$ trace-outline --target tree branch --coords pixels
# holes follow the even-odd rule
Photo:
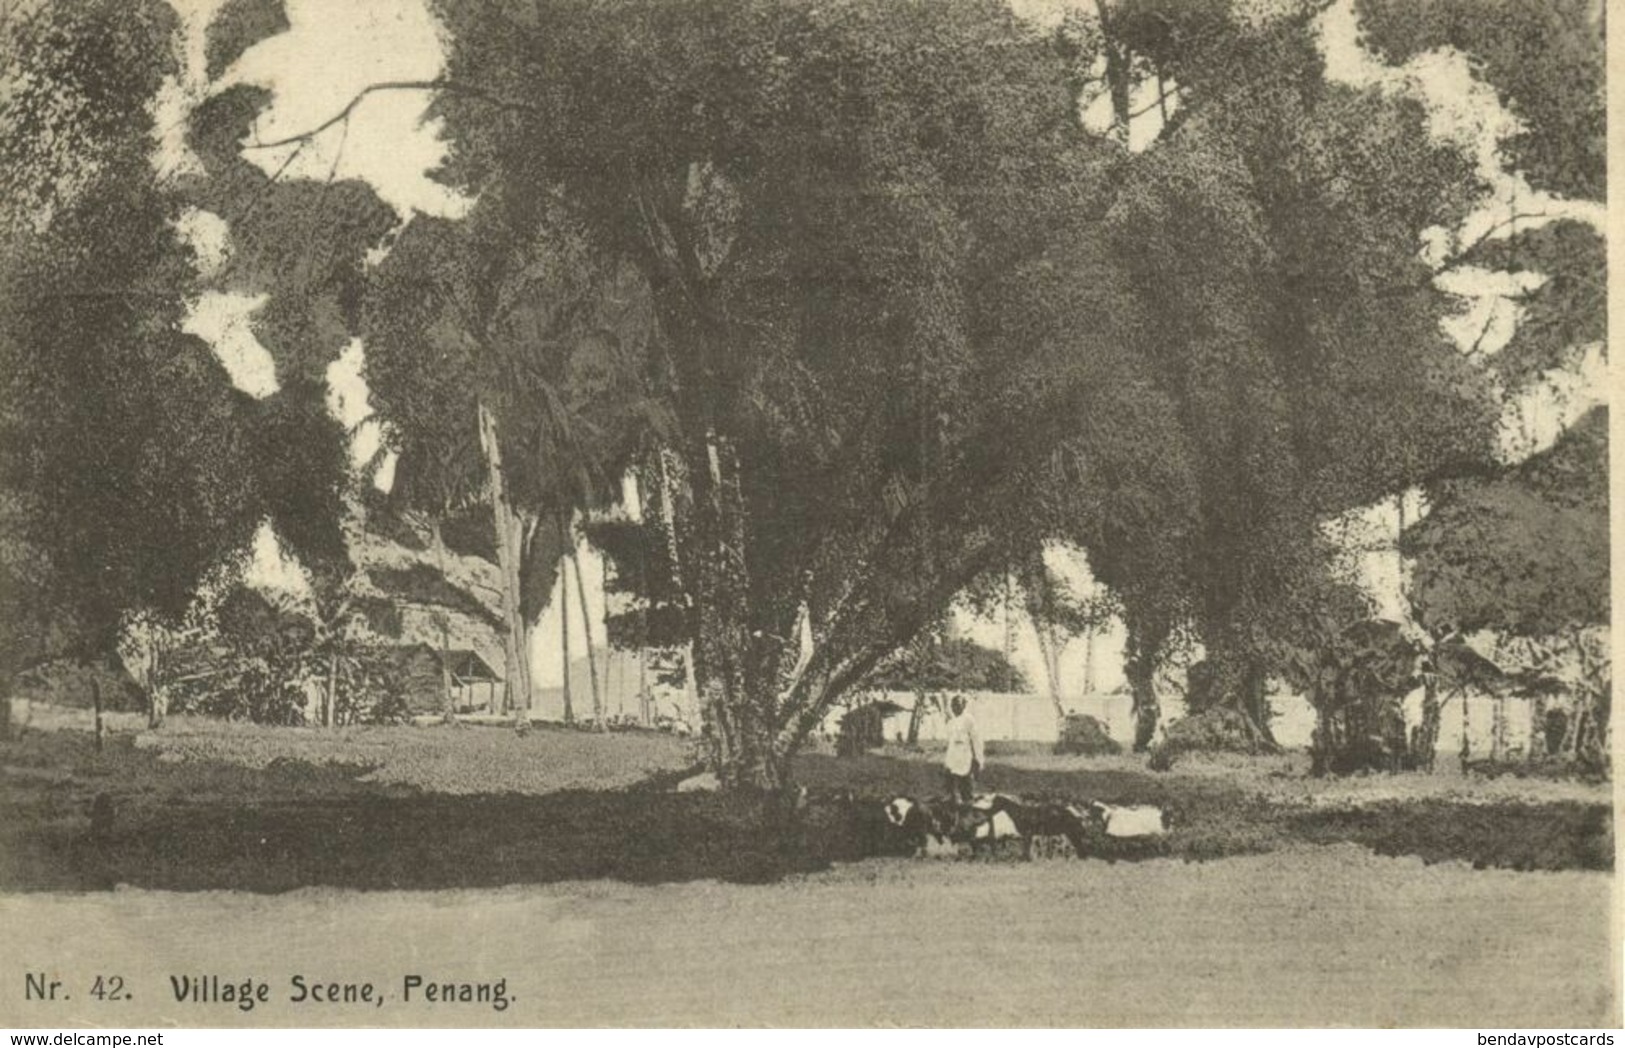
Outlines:
[[[1161,109],[1165,125],[1169,118],[1166,104],[1169,99],[1180,99],[1186,90],[1184,85],[1176,84],[1172,89],[1164,89],[1159,86],[1159,93],[1157,98],[1138,109],[1129,112],[1126,117],[1131,120],[1149,113],[1155,109]]]
[[[1442,261],[1436,272],[1441,272],[1461,263],[1464,258],[1500,231],[1521,221],[1528,219],[1557,217],[1547,212],[1524,213],[1519,212],[1492,226],[1470,243],[1458,249]]]
[[[244,146],[243,150],[260,150],[278,148],[310,140],[349,118],[365,98],[374,93],[411,90],[439,92],[462,95],[478,99],[503,109],[528,112],[539,112],[539,106],[497,98],[480,86],[447,80],[419,80],[415,81],[385,81],[365,86],[336,114],[309,130],[269,142],[259,142]]]
[[[1532,213],[1516,213],[1491,227],[1471,242],[1447,255],[1435,266],[1431,266],[1425,278],[1416,282],[1397,285],[1377,292],[1377,297],[1393,297],[1419,293],[1431,286],[1436,278],[1463,264],[1467,256],[1503,229],[1525,219],[1560,217],[1546,212]]]

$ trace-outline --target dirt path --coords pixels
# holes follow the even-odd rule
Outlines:
[[[697,882],[646,888],[599,882],[532,888],[411,893],[305,890],[277,896],[123,890],[107,894],[0,896],[0,1025],[664,1025],[1414,1025],[1554,1027],[1617,1024],[1608,948],[1610,877],[1599,873],[1521,873],[1380,857],[1344,844],[1199,864],[1170,861],[1009,864],[872,861],[762,887]],[[55,1005],[21,1000],[24,972],[60,972],[71,991],[91,973],[122,971],[136,998],[117,1007],[83,997]],[[269,982],[271,1001],[248,1013],[229,1005],[176,1004],[167,976],[190,973]],[[437,982],[507,980],[508,1006],[404,1003],[401,982],[410,973]],[[374,981],[384,1005],[290,1005],[290,978],[303,972],[307,980]]]

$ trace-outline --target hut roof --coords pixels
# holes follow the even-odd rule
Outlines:
[[[505,678],[476,651],[471,649],[448,649],[444,654],[444,662],[456,684],[500,682]],[[409,653],[411,657],[430,659],[438,672],[442,659],[442,651],[422,642],[413,644],[401,646],[402,655]]]
[[[502,675],[486,662],[479,653],[471,649],[452,649],[444,652],[444,659],[454,680],[460,683],[481,683],[502,681]],[[437,650],[433,653],[438,660],[442,653]]]

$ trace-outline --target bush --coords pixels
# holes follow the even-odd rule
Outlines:
[[[1380,802],[1353,809],[1321,811],[1299,815],[1289,820],[1295,836],[1323,843],[1345,840],[1365,845],[1381,855],[1417,855],[1426,862],[1468,861],[1477,868],[1496,867],[1522,870],[1613,869],[1614,852],[1612,814],[1607,806],[1572,802],[1478,804],[1430,800],[1407,802]]]
[[[1059,740],[1053,749],[1056,754],[1067,755],[1115,755],[1122,752],[1122,746],[1110,737],[1101,721],[1089,715],[1072,713],[1065,716],[1062,722]]]
[[[169,711],[173,713],[193,714],[272,725],[298,725],[304,723],[305,693],[298,660],[280,657],[282,653],[273,653],[267,656],[245,657],[234,661],[221,672],[191,686],[172,689]]]
[[[404,722],[411,714],[408,680],[409,671],[396,656],[394,649],[387,645],[360,646],[340,661],[345,665],[338,676],[335,700],[335,719],[338,724],[392,724]]]
[[[884,711],[876,704],[868,704],[848,711],[841,719],[836,751],[838,756],[853,757],[884,745]]]
[[[100,685],[102,709],[111,712],[137,712],[145,707],[145,701],[139,690],[126,674],[100,664],[84,664],[68,660],[57,660],[34,667],[19,675],[14,683],[10,697],[50,705],[75,708],[90,708],[93,704],[93,683]]]
[[[1165,737],[1153,748],[1149,766],[1155,770],[1167,770],[1181,754],[1191,752],[1218,752],[1254,755],[1273,752],[1276,748],[1263,738],[1246,716],[1234,709],[1217,707],[1175,721],[1165,729]]]

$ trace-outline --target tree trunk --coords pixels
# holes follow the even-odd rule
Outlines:
[[[649,727],[652,721],[651,710],[651,700],[647,669],[647,649],[645,640],[639,645],[638,656],[638,695],[640,724],[645,727]]]
[[[1012,606],[1014,586],[1014,573],[1008,567],[1005,572],[1004,585],[1005,586],[1003,607],[1004,627],[1003,650],[1005,679],[1004,684],[1004,691],[1011,694],[1015,691],[1013,656],[1015,641],[1015,624],[1012,614]]]
[[[915,693],[915,703],[910,715],[907,732],[906,741],[907,745],[911,747],[917,746],[919,741],[919,734],[927,699],[925,688],[916,686]]]
[[[1311,693],[1311,702],[1315,709],[1316,725],[1312,732],[1310,748],[1311,760],[1311,775],[1315,777],[1324,776],[1330,770],[1329,763],[1337,743],[1335,718],[1331,715],[1325,695],[1317,690]]]
[[[1574,761],[1578,752],[1584,708],[1583,696],[1575,695],[1559,749],[1560,755],[1566,760]]]
[[[673,576],[672,582],[676,592],[686,594],[684,562],[679,534],[679,521],[678,498],[681,481],[677,473],[677,467],[686,468],[681,456],[669,448],[660,448],[656,455],[660,474],[660,520]],[[699,713],[704,727],[704,711],[700,708],[699,689],[695,671],[695,647],[691,639],[683,645],[681,656],[683,661],[684,715],[687,717]]]
[[[103,750],[105,730],[104,726],[101,685],[99,676],[92,676],[91,685],[94,714],[95,748],[98,753]],[[7,704],[7,716],[8,722],[10,716],[9,709],[10,703],[8,699]]]
[[[559,576],[559,603],[561,622],[561,684],[563,708],[563,719],[566,724],[573,724],[575,720],[572,701],[570,665],[571,659],[569,617],[568,582],[568,573],[560,571]]]
[[[325,695],[324,726],[330,730],[335,726],[336,709],[337,653],[330,653]]]
[[[600,590],[604,604],[603,612],[600,618],[605,634],[605,643],[603,668],[604,676],[604,701],[608,712],[607,703],[612,696],[616,699],[616,707],[614,713],[618,720],[625,720],[624,686],[625,682],[625,665],[620,666],[622,687],[617,692],[616,685],[617,661],[614,657],[614,648],[610,641],[610,615],[609,556],[600,555]]]
[[[710,431],[704,449],[706,497],[696,499],[696,535],[702,555],[696,558],[695,585],[699,629],[693,652],[692,670],[698,689],[704,731],[707,736],[713,764],[725,783],[740,776],[751,777],[751,767],[764,767],[768,756],[752,751],[764,739],[751,729],[755,703],[764,697],[747,691],[746,671],[749,651],[748,600],[743,529],[743,508],[737,483],[737,464],[730,444]]]
[[[149,639],[150,645],[143,674],[144,678],[144,685],[149,697],[149,729],[155,730],[163,727],[167,714],[167,696],[158,684],[158,654],[156,641]]]
[[[1054,710],[1058,731],[1063,727],[1066,715],[1061,696],[1060,658],[1062,645],[1054,627],[1034,620],[1034,627],[1045,672],[1047,688]]]
[[[680,655],[682,661],[683,673],[684,717],[700,717],[700,724],[704,723],[695,668],[695,644],[691,641],[686,641],[683,646]],[[691,727],[698,727],[701,725],[691,725]]]
[[[1090,626],[1085,636],[1085,655],[1082,686],[1085,696],[1092,697],[1096,689],[1096,678],[1095,674],[1096,662],[1097,632],[1094,627]]]
[[[781,751],[778,728],[768,717],[762,715],[770,706],[765,696],[756,696],[757,701],[743,703],[728,716],[729,732],[734,749],[732,759],[719,776],[725,787],[731,790],[761,793],[776,793],[789,782],[790,755]]]
[[[1133,752],[1146,752],[1154,739],[1160,715],[1160,703],[1156,692],[1152,659],[1136,654],[1125,660],[1124,673],[1130,687],[1134,728]]]
[[[1257,731],[1261,739],[1271,747],[1278,747],[1271,726],[1272,712],[1268,703],[1267,689],[1268,677],[1262,665],[1250,660],[1242,680],[1241,708]]]
[[[1417,730],[1412,749],[1412,760],[1414,765],[1429,772],[1433,771],[1441,724],[1442,708],[1438,695],[1438,684],[1431,676],[1424,684],[1424,693],[1421,722]]]
[[[1096,0],[1096,11],[1104,37],[1105,77],[1112,105],[1113,121],[1112,135],[1126,145],[1129,141],[1131,117],[1132,69],[1131,58],[1125,45],[1120,42],[1113,31],[1113,12],[1106,0]]]
[[[521,605],[521,583],[522,559],[529,533],[538,523],[515,511],[506,487],[499,436],[494,416],[482,402],[478,407],[481,446],[486,460],[489,497],[492,505],[500,574],[504,624],[504,656],[506,679],[506,705],[514,712],[517,725],[528,723],[531,696],[528,632]]]
[[[791,649],[781,641],[752,639],[750,583],[746,555],[745,508],[740,488],[738,458],[730,439],[708,432],[702,446],[697,447],[699,466],[688,471],[696,479],[693,528],[697,552],[691,572],[697,624],[692,663],[711,763],[726,789],[775,790],[782,785],[789,756],[806,731],[784,732],[786,713],[780,709],[778,672]],[[756,650],[758,641],[775,647]],[[785,704],[793,710],[795,703],[786,696]]]
[[[455,720],[455,708],[449,654],[449,621],[443,609],[435,613],[440,635],[440,659],[443,707],[445,722],[450,723]],[[431,521],[431,536],[437,564],[442,580],[446,581],[446,562],[441,520],[437,517]]]
[[[1470,740],[1469,736],[1470,718],[1469,710],[1470,704],[1470,696],[1463,690],[1460,696],[1462,703],[1461,734],[1460,763],[1462,771],[1466,770],[1470,757]]]
[[[595,727],[599,730],[605,730],[605,711],[593,640],[591,634],[591,620],[579,558],[572,542],[566,548],[575,578],[586,643],[586,655],[589,666],[589,674]]]
[[[1190,712],[1204,712],[1210,709],[1226,709],[1239,714],[1249,738],[1267,749],[1278,749],[1270,726],[1271,714],[1267,698],[1267,675],[1260,661],[1246,650],[1227,649],[1217,641],[1212,645],[1206,658],[1198,665],[1203,667],[1200,687],[1193,681],[1191,692],[1192,704]]]

